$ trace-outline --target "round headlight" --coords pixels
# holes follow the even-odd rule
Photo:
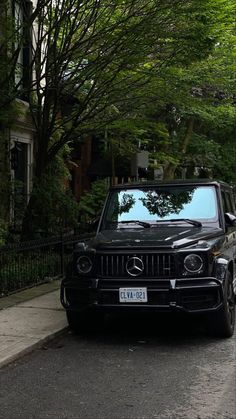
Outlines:
[[[90,272],[92,268],[92,259],[91,261],[90,257],[83,255],[84,256],[80,256],[77,260],[77,268],[79,273],[86,274]]]
[[[184,258],[184,266],[187,271],[191,273],[195,273],[200,272],[203,266],[203,261],[201,257],[199,255],[195,254],[190,254]]]

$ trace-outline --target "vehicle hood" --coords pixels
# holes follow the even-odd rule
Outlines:
[[[126,249],[129,247],[133,250],[136,248],[150,248],[154,249],[163,248],[170,248],[174,249],[184,247],[193,246],[199,244],[205,243],[205,247],[211,243],[211,245],[222,237],[223,233],[222,229],[214,227],[199,227],[187,226],[183,227],[171,226],[166,227],[162,226],[158,227],[144,228],[127,228],[116,230],[105,230],[99,233],[94,237],[84,241],[79,247],[83,244],[87,248],[110,250],[119,248]]]

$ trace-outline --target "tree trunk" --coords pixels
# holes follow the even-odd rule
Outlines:
[[[48,161],[46,151],[42,147],[37,150],[37,154],[35,158],[36,165],[35,166],[33,181],[33,186],[29,201],[23,217],[22,225],[21,240],[29,240],[38,237],[38,230],[37,226],[40,215],[40,206],[42,203],[39,204],[39,200],[37,199],[38,195],[38,186],[48,165]]]
[[[37,205],[37,201],[36,196],[33,191],[32,191],[24,216],[22,223],[21,239],[22,241],[35,239],[37,235],[37,233],[35,230],[35,222],[37,217],[34,210],[35,209]]]
[[[192,137],[194,126],[194,119],[192,116],[187,122],[187,128],[185,136],[181,145],[181,149],[180,152],[183,156],[186,154],[188,146]],[[168,162],[164,168],[164,180],[169,180],[174,179],[175,173],[176,170],[179,165],[180,164],[174,164],[170,162]]]
[[[183,141],[182,148],[182,153],[185,154],[186,154],[187,148],[192,137],[194,125],[194,119],[192,116],[188,121],[187,129],[186,134]]]
[[[163,179],[166,180],[170,180],[174,179],[175,171],[177,167],[177,164],[174,164],[170,162],[169,161],[165,167],[164,166],[164,170]]]
[[[115,158],[114,151],[113,142],[111,139],[111,157],[112,173],[112,185],[115,185],[115,180],[116,182],[115,176],[116,178],[115,167]]]

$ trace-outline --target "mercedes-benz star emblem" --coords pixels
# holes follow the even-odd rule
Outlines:
[[[143,262],[140,258],[136,257],[132,257],[130,258],[129,258],[126,264],[126,269],[128,274],[132,276],[137,276],[141,275],[144,270],[144,266]]]

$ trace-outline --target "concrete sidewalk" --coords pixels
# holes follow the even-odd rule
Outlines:
[[[4,297],[0,299],[0,367],[31,351],[36,347],[41,345],[46,341],[52,338],[67,327],[67,322],[65,312],[60,304],[59,293],[59,281],[55,281],[54,283],[46,284],[15,294],[10,297]]]

